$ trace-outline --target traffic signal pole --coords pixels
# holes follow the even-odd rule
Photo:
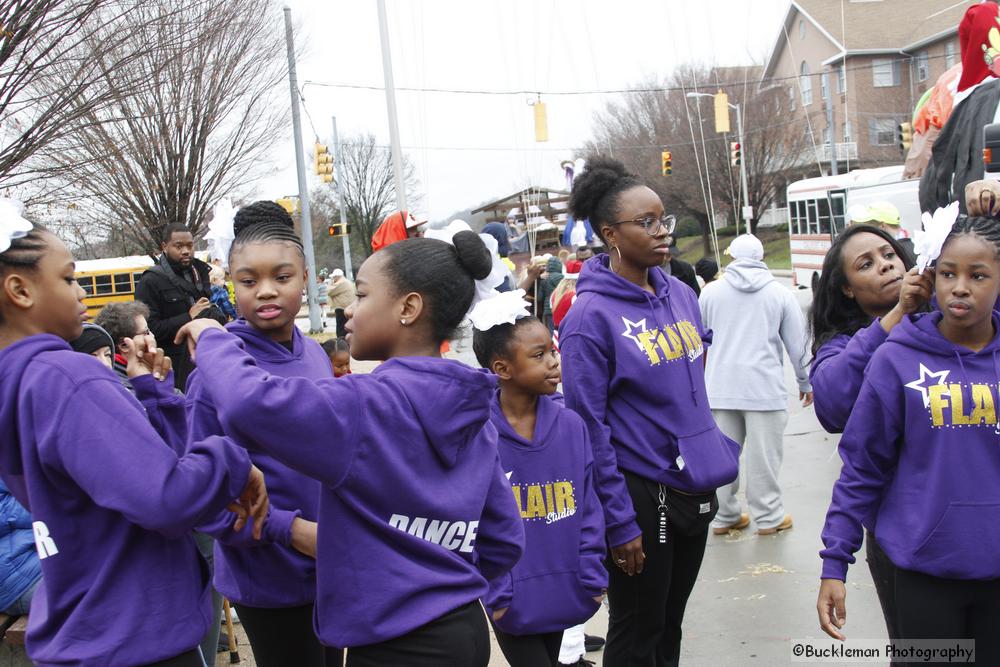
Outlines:
[[[301,211],[300,225],[307,270],[307,299],[310,323],[310,333],[319,333],[323,331],[321,313],[318,301],[318,291],[316,281],[316,271],[308,190],[305,170],[304,153],[301,137],[301,124],[290,7],[284,7],[285,34],[286,40],[294,140],[299,196]]]
[[[741,159],[740,164],[741,178],[743,193],[743,208],[742,212],[745,223],[745,233],[751,233],[751,228],[750,220],[753,216],[753,211],[749,201],[748,184],[745,159]],[[741,149],[745,146],[741,108],[740,104],[732,105],[736,112],[737,121],[738,139]],[[737,229],[737,235],[740,230]]]
[[[333,141],[335,154],[335,162],[338,166],[335,171],[340,222],[345,225],[345,232],[348,224],[344,200],[343,185],[343,178],[345,173],[344,162],[337,127],[336,117],[332,116]],[[345,233],[342,239],[344,261],[345,265],[344,270],[346,275],[349,280],[353,280],[353,274],[349,234]]]

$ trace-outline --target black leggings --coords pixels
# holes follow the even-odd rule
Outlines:
[[[200,650],[196,648],[179,655],[172,658],[153,663],[149,663],[146,667],[204,667],[205,663],[202,657]],[[213,654],[213,665],[215,656]]]
[[[984,580],[961,580],[941,578],[896,567],[895,578],[895,600],[899,634],[906,639],[974,639],[976,665],[1000,665],[1000,579]]]
[[[258,667],[281,667],[292,665],[307,667],[341,667],[343,663],[343,650],[334,648],[324,647],[315,635],[313,624],[313,604],[288,608],[259,608],[242,605],[235,605],[239,618],[246,632]]]
[[[606,565],[609,571],[609,626],[603,661],[605,667],[661,667],[679,664],[682,622],[687,601],[694,587],[705,551],[708,532],[708,522],[704,521],[704,529],[689,535],[671,525],[665,545],[658,542],[657,484],[624,471],[626,481],[642,534],[643,550],[646,556],[643,573],[630,577],[608,559]]]
[[[347,648],[347,667],[382,667],[395,666],[418,667],[487,667],[490,655],[490,644],[485,613],[479,602],[475,601],[458,608],[402,636],[375,644]]]
[[[503,632],[494,625],[494,631],[498,644],[511,667],[553,667],[557,663],[563,635],[562,631],[541,634],[525,635],[513,635]]]
[[[890,640],[902,638],[898,630],[895,596],[895,566],[878,544],[875,534],[866,530],[866,558],[886,624],[887,633]],[[900,664],[894,660],[892,664]]]

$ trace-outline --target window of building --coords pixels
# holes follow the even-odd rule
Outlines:
[[[845,66],[842,64],[837,67],[837,89],[838,93],[843,94],[847,92],[846,70]]]
[[[945,65],[946,69],[949,69],[955,65],[956,61],[956,44],[952,41],[950,41],[945,44]]]
[[[929,77],[929,57],[926,50],[917,54],[916,61],[916,69],[917,81],[920,82],[926,81]]]
[[[800,86],[803,106],[809,106],[812,102],[812,95],[810,71],[807,63],[803,61],[800,68]]]
[[[789,111],[795,111],[796,107],[796,94],[794,86],[790,86],[788,90],[789,92]]]
[[[897,86],[901,84],[900,64],[898,59],[872,59],[873,87],[886,87]]]
[[[806,26],[803,18],[799,20],[798,28],[800,39],[805,39],[806,35]]]
[[[842,129],[843,133],[843,140],[845,143],[849,143],[853,142],[853,129],[850,121],[843,123]]]
[[[875,146],[888,146],[896,144],[895,136],[896,132],[897,120],[891,117],[878,117],[869,119],[869,144]]]
[[[820,77],[821,89],[821,97],[824,101],[828,99],[827,78],[825,73]]]
[[[831,128],[828,126],[822,129],[822,142],[825,144],[829,144],[832,140],[831,132]]]

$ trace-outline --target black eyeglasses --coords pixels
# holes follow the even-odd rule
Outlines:
[[[676,224],[676,216],[664,213],[660,218],[652,215],[646,215],[631,219],[609,223],[609,226],[627,223],[635,223],[643,226],[646,232],[650,236],[654,236],[660,231],[661,227],[669,234],[674,231]]]

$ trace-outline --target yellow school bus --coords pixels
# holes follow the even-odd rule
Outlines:
[[[95,316],[105,304],[113,302],[129,302],[134,300],[136,290],[142,273],[154,264],[150,256],[130,256],[92,260],[85,260],[76,262],[75,278],[86,293],[84,302],[91,317]]]

